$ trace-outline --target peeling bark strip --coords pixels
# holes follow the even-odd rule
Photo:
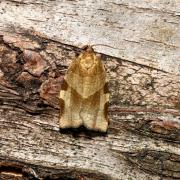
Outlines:
[[[109,101],[109,93],[105,91],[107,91],[107,81],[106,72],[104,66],[101,61],[100,57],[97,56],[91,46],[87,46],[84,50],[78,57],[78,58],[73,61],[69,67],[67,72],[64,78],[63,86],[61,87],[60,96],[59,96],[61,103],[60,108],[61,112],[60,119],[60,128],[77,128],[83,125],[88,129],[102,132],[106,132],[108,127],[107,110],[107,105]]]
[[[107,54],[114,57],[125,59],[128,61],[134,62],[145,65],[152,68],[164,70],[163,71],[175,74],[180,74],[180,53],[180,40],[179,36],[180,32],[180,0],[155,0],[151,1],[145,0],[107,0],[97,0],[99,1],[89,0],[84,1],[78,0],[65,0],[67,1],[53,0],[0,0],[0,30],[5,32],[5,27],[13,24],[40,32],[51,38],[63,43],[81,47],[85,44],[102,44],[114,46],[114,49],[99,46],[94,49],[98,52]]]
[[[103,180],[107,180],[111,178],[100,173],[94,172],[84,172],[80,169],[77,171],[71,168],[67,169],[63,167],[60,169],[52,168],[50,167],[38,166],[31,164],[20,162],[19,161],[15,162],[11,161],[10,162],[4,161],[0,156],[0,179],[4,180],[9,179],[9,180],[13,179],[18,180],[27,180],[31,179],[35,180],[42,179],[57,179],[70,180],[68,179],[77,180],[96,180],[94,179]]]

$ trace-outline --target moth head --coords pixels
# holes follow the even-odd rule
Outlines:
[[[83,52],[80,54],[78,58],[79,62],[80,69],[85,73],[90,74],[90,73],[94,73],[94,72],[96,69],[99,63],[99,58],[96,54],[91,46],[84,46],[83,48]]]

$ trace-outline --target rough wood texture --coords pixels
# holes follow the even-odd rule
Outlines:
[[[0,30],[6,26],[14,24],[29,29],[33,29],[46,35],[52,39],[57,40],[60,42],[80,47],[87,44],[105,44],[114,47],[114,49],[101,46],[95,48],[96,50],[106,54],[142,64],[169,72],[175,73],[179,73],[180,69],[180,25],[180,1],[178,0],[142,0],[107,0],[88,0],[84,1],[78,0],[67,0],[63,1],[59,0],[5,0],[1,0],[0,17]]]
[[[112,179],[180,179],[180,135],[179,131],[180,127],[180,79],[178,66],[179,50],[179,19],[178,1],[141,1],[122,1],[114,2],[74,1],[36,1],[34,4],[32,0],[17,1],[1,1],[0,12],[0,98],[0,178],[19,179],[39,178],[54,179]],[[63,77],[71,61],[81,50],[75,46],[88,43],[92,44],[99,43],[108,44],[116,48],[125,47],[124,51],[106,49],[103,59],[108,71],[110,79],[110,91],[111,97],[109,115],[111,123],[107,134],[100,134],[82,129],[75,131],[59,132],[59,107],[58,94],[61,87]],[[166,26],[172,26],[173,34],[169,33],[170,29],[166,30]],[[148,39],[147,30],[154,39]],[[155,26],[162,27],[164,34]],[[144,57],[143,61],[137,56]],[[92,14],[99,15],[93,18]],[[108,18],[105,24],[104,17]],[[104,52],[103,47],[99,52]],[[130,42],[137,40],[138,37],[138,42]],[[74,11],[78,11],[76,16]],[[101,12],[101,16],[96,12]],[[102,26],[94,26],[98,24]]]

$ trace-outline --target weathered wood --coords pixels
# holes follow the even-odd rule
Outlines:
[[[169,72],[179,74],[180,68],[180,36],[179,38],[180,30],[180,0],[157,0],[159,1],[137,0],[130,1],[128,0],[96,0],[85,0],[87,1],[73,0],[68,1],[54,0],[1,0],[0,5],[0,29],[4,29],[5,26],[15,24],[17,26],[29,29],[33,29],[46,35],[52,39],[57,40],[60,42],[80,47],[86,44],[101,44],[113,46],[111,48],[100,46],[95,47],[97,51],[106,54],[142,64]]]
[[[159,72],[156,70],[104,55],[104,61],[109,70],[111,99],[110,116],[111,124],[107,135],[103,136],[96,133],[83,131],[81,132],[65,133],[59,132],[58,118],[59,112],[58,95],[63,76],[68,64],[75,55],[80,49],[58,43],[31,33],[26,31],[19,34],[9,34],[5,33],[1,38],[1,59],[0,63],[1,71],[1,85],[0,92],[1,106],[0,110],[1,146],[1,166],[20,166],[22,169],[27,166],[35,171],[38,177],[54,176],[59,177],[65,176],[73,178],[77,178],[80,176],[87,177],[90,175],[99,179],[125,179],[129,178],[136,179],[138,178],[143,179],[152,178],[157,180],[159,176],[163,176],[179,178],[179,130],[180,126],[178,120],[180,113],[178,109],[180,84],[175,82],[179,80],[178,76],[167,73]],[[166,91],[161,97],[157,87],[162,87],[168,83],[168,87],[163,88],[160,92]],[[133,83],[127,79],[132,79],[136,76],[135,82],[142,82],[142,84]],[[142,93],[144,89],[145,93],[138,99],[137,92]],[[147,84],[152,75],[154,80]],[[169,98],[173,91],[173,99]],[[156,99],[154,94],[160,98]],[[138,167],[144,171],[137,170]],[[149,94],[146,99],[146,94]]]
[[[88,1],[86,7],[83,1],[66,1],[62,3],[55,1],[46,1],[33,3],[29,0],[17,1],[1,1],[0,7],[2,14],[0,18],[0,132],[0,178],[6,178],[27,179],[32,178],[69,179],[151,179],[180,179],[180,173],[180,130],[180,81],[179,70],[172,68],[180,64],[167,56],[164,60],[162,55],[158,55],[155,68],[148,60],[144,63],[138,59],[134,50],[124,51],[127,57],[134,57],[130,58],[112,57],[117,55],[117,51],[112,50],[103,54],[103,60],[107,68],[110,80],[110,89],[111,97],[109,115],[111,123],[107,134],[100,134],[83,129],[64,131],[59,131],[59,105],[58,96],[65,71],[72,60],[82,50],[72,45],[86,44],[89,40],[93,45],[99,43],[108,44],[114,47],[118,40],[113,39],[114,27],[112,23],[102,24],[108,26],[92,37],[93,19],[88,23],[92,24],[91,31],[80,31],[75,33],[77,29],[68,26],[64,31],[58,22],[56,23],[57,29],[52,23],[52,18],[47,22],[35,22],[42,13],[36,10],[42,8],[45,12],[60,18],[61,14],[72,26],[74,15],[67,14],[68,7],[82,13],[79,8],[84,8],[84,16],[77,15],[76,21],[82,25],[82,19],[90,18],[95,8],[105,5],[104,9],[98,10],[107,13],[106,9],[115,14],[126,8],[125,12],[134,14],[140,11],[140,21],[143,12],[145,20],[152,15],[153,20],[156,14],[160,19],[161,15],[169,17],[168,21],[174,22],[174,32],[174,48],[164,43],[163,47],[174,57],[178,57],[178,45],[179,39],[175,38],[179,31],[179,24],[178,7],[172,4],[164,5],[167,3],[153,1],[149,3],[137,1],[127,4],[125,0],[120,3],[113,2],[111,7],[105,0],[102,4]],[[150,54],[145,50],[140,42],[139,55],[146,54],[147,60]],[[131,19],[129,14],[127,20],[128,25],[122,24],[125,30],[129,32]],[[109,37],[106,42],[101,33],[112,27],[112,31],[107,31]],[[122,37],[127,39],[127,46],[131,37],[125,34],[120,36],[119,43],[121,47]],[[162,44],[153,42],[152,46],[156,45],[157,54],[162,52],[160,48]],[[64,11],[63,7],[59,8],[60,4],[63,6],[68,4],[66,13],[59,13],[60,10]],[[139,25],[136,20],[133,27],[138,29]],[[35,21],[23,17],[34,17]],[[168,58],[170,64],[163,65]],[[35,29],[30,31],[30,24]],[[91,10],[87,16],[86,9]],[[51,26],[51,33],[47,28]],[[142,24],[142,30],[146,25]],[[69,30],[71,35],[67,37]],[[122,12],[120,16],[125,17]],[[137,35],[135,31],[132,35]],[[156,35],[155,39],[159,41]]]

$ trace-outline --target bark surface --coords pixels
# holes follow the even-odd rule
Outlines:
[[[0,5],[0,130],[0,179],[28,179],[32,178],[41,179],[76,179],[80,180],[105,179],[154,179],[180,179],[180,173],[180,74],[179,68],[180,30],[180,22],[178,1],[126,1],[59,1],[5,0],[1,0]],[[81,129],[65,131],[59,131],[59,102],[58,97],[64,75],[70,63],[81,51],[80,46],[86,44],[104,44],[112,47],[97,46],[97,51],[101,53],[109,75],[110,103],[109,114],[110,124],[107,135]]]

